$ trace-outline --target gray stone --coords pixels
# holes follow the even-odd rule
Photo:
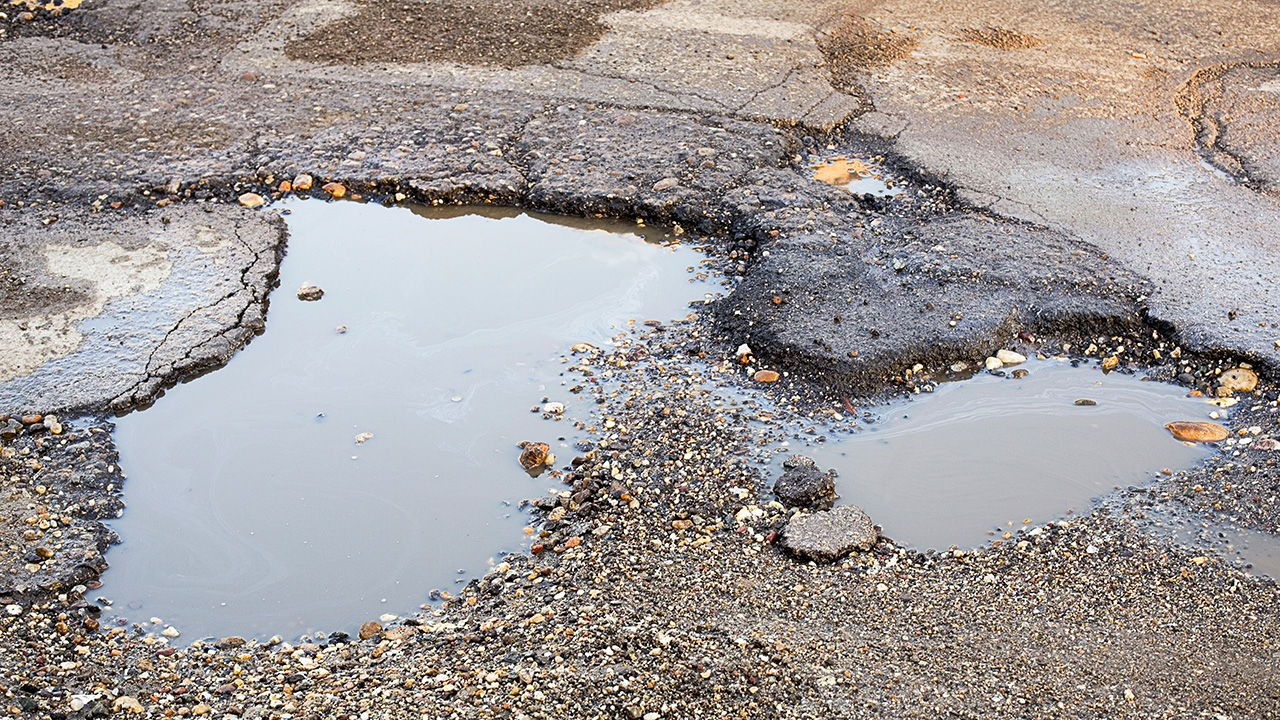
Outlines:
[[[817,468],[813,460],[807,457],[796,455],[788,458],[783,465],[785,471],[776,482],[773,488],[774,494],[781,503],[789,507],[829,507],[837,497],[834,482],[836,475],[835,469],[824,472]]]
[[[877,533],[868,515],[856,506],[844,505],[827,511],[798,515],[790,521],[783,531],[780,543],[784,549],[799,557],[820,562],[831,562],[854,550],[868,550],[876,543]]]

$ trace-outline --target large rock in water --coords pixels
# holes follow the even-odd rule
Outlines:
[[[781,538],[782,547],[797,556],[820,562],[831,562],[854,550],[869,550],[876,543],[877,533],[869,516],[857,506],[845,505],[831,510],[799,515],[792,519],[784,529]]]
[[[824,473],[817,468],[813,460],[804,456],[796,455],[788,458],[783,465],[784,473],[775,483],[773,491],[779,502],[788,507],[817,508],[829,508],[837,497],[834,482],[837,472],[833,469]]]

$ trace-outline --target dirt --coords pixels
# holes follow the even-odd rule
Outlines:
[[[1002,50],[1030,49],[1038,46],[1043,42],[1037,36],[1002,27],[989,26],[980,28],[963,28],[960,32],[961,37],[967,41]]]
[[[881,27],[859,15],[843,15],[834,20],[818,32],[816,39],[827,63],[833,86],[855,93],[862,87],[866,71],[898,61],[910,55],[919,46],[919,39],[905,30]]]
[[[567,3],[554,0],[527,0],[497,4],[480,10],[463,0],[360,0],[354,14],[324,26],[307,37],[292,41],[285,49],[291,59],[327,64],[348,65],[388,62],[394,63],[447,62],[511,67],[547,63],[571,58],[600,38],[609,29],[602,16],[614,12],[644,10],[661,5],[664,0],[576,0]]]

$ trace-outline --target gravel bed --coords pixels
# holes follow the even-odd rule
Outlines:
[[[593,718],[738,717],[1269,717],[1280,711],[1274,666],[1280,653],[1276,583],[1249,575],[1218,558],[1178,547],[1138,527],[1142,501],[1114,504],[1071,521],[1023,527],[979,550],[921,554],[884,540],[826,564],[796,560],[776,542],[793,512],[770,498],[762,463],[780,440],[810,420],[802,404],[778,405],[743,391],[743,370],[696,322],[624,336],[615,351],[571,356],[566,382],[597,399],[596,413],[577,420],[593,440],[551,477],[564,483],[563,493],[536,500],[531,554],[507,556],[489,575],[413,617],[368,619],[356,638],[341,634],[272,640],[166,638],[164,624],[117,622],[85,585],[10,605],[3,619],[1,667],[9,711],[20,716],[59,718],[128,714],[262,718],[503,717]],[[1183,481],[1167,479],[1171,499]],[[1139,499],[1161,503],[1159,491]]]

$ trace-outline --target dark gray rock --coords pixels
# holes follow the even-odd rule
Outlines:
[[[835,490],[834,480],[837,474],[834,469],[823,472],[817,468],[813,460],[807,457],[796,455],[788,458],[783,464],[784,472],[775,483],[773,491],[779,502],[789,507],[813,508],[818,507],[829,508],[837,497]]]
[[[782,547],[798,557],[819,562],[831,562],[854,550],[868,550],[876,543],[877,533],[869,516],[856,506],[844,505],[827,511],[798,515],[790,521],[783,531],[780,542]]]

